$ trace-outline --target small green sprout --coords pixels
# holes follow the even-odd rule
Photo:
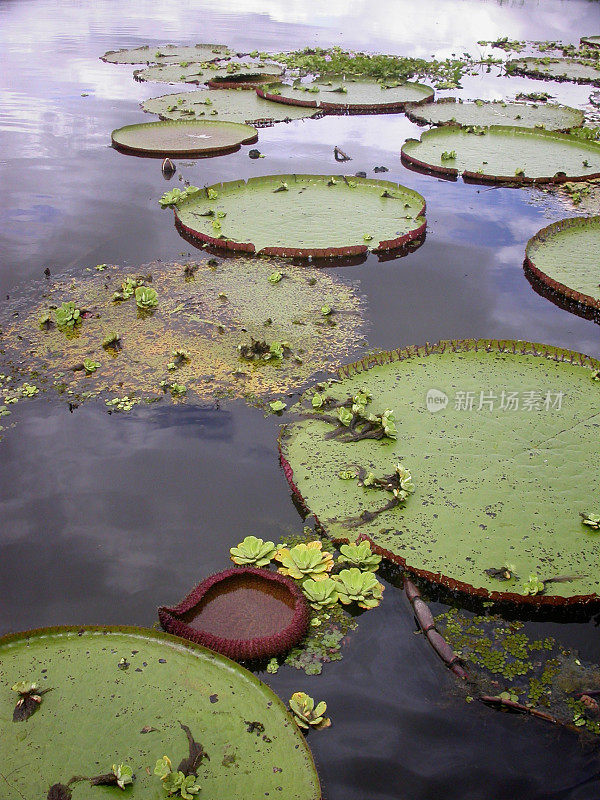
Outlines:
[[[596,381],[600,381],[600,370],[593,372],[591,378],[592,376],[592,380]]]
[[[328,316],[332,314],[332,309],[329,305],[325,305],[321,307],[321,314],[324,316]]]
[[[217,219],[213,219],[211,224],[214,230],[220,231],[222,227],[221,222]]]
[[[273,193],[276,193],[288,191],[288,186],[287,182],[281,182],[279,186],[275,189],[274,188]]]
[[[173,371],[179,368],[188,363],[192,359],[188,352],[184,349],[179,348],[172,351],[172,361],[167,364],[167,370]]]
[[[544,592],[545,588],[544,582],[540,580],[538,576],[530,573],[527,581],[523,585],[523,594],[528,595],[535,596]]]
[[[213,200],[214,200],[218,199],[218,195],[217,191],[211,188],[207,188],[206,192],[207,194],[208,199]]]
[[[39,388],[35,386],[28,383],[24,383],[20,388],[20,392],[22,397],[33,397],[39,393]]]
[[[345,605],[356,602],[360,608],[369,609],[377,607],[381,601],[384,586],[378,582],[373,572],[363,572],[355,566],[341,571],[334,579],[336,581],[340,602]]]
[[[343,480],[350,480],[356,478],[357,474],[355,470],[340,470],[338,473],[338,477]]]
[[[274,557],[282,566],[278,568],[278,572],[298,580],[306,578],[312,578],[317,581],[324,581],[333,567],[333,557],[328,551],[322,551],[322,544],[319,540],[306,543],[301,543],[291,548],[283,546],[278,549]]]
[[[322,408],[324,404],[325,400],[323,396],[316,391],[311,400],[311,404],[313,408],[317,410]]]
[[[100,367],[100,363],[93,360],[94,359],[85,358],[83,361],[84,368],[86,373],[89,374],[93,373]]]
[[[318,729],[322,729],[331,726],[331,720],[324,716],[327,709],[327,705],[323,700],[316,705],[314,699],[304,692],[296,692],[290,697],[289,704],[295,722],[300,728],[305,729],[313,728]]]
[[[520,177],[525,175],[524,169],[522,168],[517,168],[514,173],[516,177]]]
[[[594,530],[600,530],[600,514],[593,514],[585,512],[580,512],[580,516],[582,521],[582,524],[588,526]]]
[[[63,303],[59,308],[57,308],[55,313],[57,325],[62,328],[74,328],[77,324],[81,322],[81,312],[71,300]]]
[[[275,554],[276,550],[275,544],[270,541],[265,541],[261,538],[250,535],[245,537],[243,541],[236,546],[230,549],[230,556],[232,561],[239,565],[245,565],[250,564],[259,567],[264,567],[268,565]]]
[[[457,154],[455,150],[451,150],[453,151],[443,151],[441,155],[441,160],[443,161],[456,160],[457,156]]]
[[[193,775],[186,776],[182,771],[172,771],[172,764],[168,756],[164,756],[156,762],[154,774],[158,776],[162,782],[163,788],[168,796],[178,795],[185,800],[194,800],[194,797],[199,794],[201,788],[197,781],[197,777]]]
[[[310,604],[313,609],[318,610],[333,606],[338,602],[337,583],[331,578],[326,578],[323,580],[316,581],[313,579],[308,579],[303,582],[302,589]]]
[[[370,542],[365,540],[358,543],[342,544],[340,547],[340,560],[364,571],[371,572],[375,572],[378,568],[381,561],[381,556],[372,552]]]
[[[42,702],[42,695],[51,690],[49,688],[40,691],[36,682],[32,682],[21,680],[14,684],[11,689],[19,695],[19,699],[13,711],[13,722],[17,722],[26,721],[40,706]]]
[[[102,347],[107,350],[111,349],[115,351],[119,350],[121,347],[121,337],[119,333],[115,332],[111,332],[103,339],[102,343]]]
[[[268,280],[271,284],[275,284],[281,281],[281,280],[283,276],[281,272],[275,271],[269,275]]]
[[[273,413],[280,413],[284,411],[287,406],[285,402],[278,400],[269,403],[270,408]]]
[[[44,311],[40,316],[38,322],[40,327],[47,329],[51,327],[52,324],[51,313],[50,311]]]
[[[155,290],[151,288],[143,286],[140,286],[135,289],[135,296],[137,307],[142,310],[148,310],[157,306],[158,302],[157,294]]]
[[[373,240],[373,236],[371,234],[367,233],[366,232],[363,236],[363,240],[366,242],[368,242]]]
[[[107,266],[107,264],[99,264],[95,266],[95,270],[100,272],[105,270]]]

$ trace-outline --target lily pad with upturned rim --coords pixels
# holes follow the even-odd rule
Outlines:
[[[180,203],[175,209],[176,222],[185,232],[202,241],[220,248],[258,253],[263,255],[332,257],[395,249],[423,235],[426,227],[424,198],[415,191],[388,181],[329,175],[291,175],[265,176],[216,184]],[[219,233],[215,232],[210,215],[219,212],[227,214],[221,221]]]
[[[285,653],[303,639],[307,632],[310,616],[308,605],[300,588],[290,579],[269,570],[251,567],[236,567],[213,575],[201,582],[176,606],[159,608],[159,619],[163,628],[169,632],[203,645],[237,661],[271,658]]]
[[[283,106],[264,99],[253,90],[243,89],[229,89],[227,90],[203,90],[170,94],[146,100],[141,103],[142,109],[149,113],[157,114],[162,119],[181,120],[217,118],[223,120],[264,126],[278,122],[286,122],[296,119],[313,117],[321,113],[318,109],[304,108],[296,106]]]
[[[546,58],[527,57],[529,58],[516,59],[506,62],[506,68],[507,74],[548,80],[565,81],[600,86],[600,64],[587,59],[551,58]]]
[[[571,300],[600,311],[600,216],[568,218],[554,223],[542,229],[529,240],[526,247],[526,265],[535,277],[551,289]]]
[[[318,520],[323,531],[335,540],[367,538],[377,552],[432,582],[467,593],[497,600],[555,605],[583,603],[600,599],[600,539],[580,524],[579,512],[596,496],[599,479],[600,385],[591,379],[600,362],[580,354],[544,345],[510,341],[466,340],[403,349],[366,358],[339,371],[341,380],[326,392],[337,402],[366,389],[374,397],[367,409],[380,414],[385,408],[395,410],[397,438],[384,444],[371,439],[354,441],[326,435],[336,429],[311,409],[311,391],[296,409],[302,416],[282,429],[280,444],[283,468],[294,493]],[[340,472],[358,466],[378,476],[390,474],[399,460],[411,469],[415,490],[402,506],[382,511],[382,492],[363,487],[355,480],[340,480]],[[510,563],[515,574],[524,577],[531,574],[546,582],[545,592],[527,596],[517,578],[499,582],[485,571]]]
[[[179,64],[164,64],[151,66],[134,72],[134,79],[138,81],[150,81],[168,83],[190,83],[201,84],[216,81],[221,81],[239,84],[267,82],[271,82],[281,76],[283,72],[282,68],[276,64],[252,63],[229,60],[225,63],[220,62],[202,63],[190,63],[183,67]]]
[[[125,48],[114,51],[108,51],[101,57],[102,61],[115,64],[158,64],[185,61],[197,63],[209,62],[225,58],[232,54],[227,46],[212,44],[180,45],[167,44],[167,45],[154,46],[146,45],[134,48]]]
[[[280,83],[257,88],[257,92],[260,96],[272,101],[285,104],[320,108],[326,111],[377,111],[382,112],[403,110],[408,103],[417,103],[429,101],[433,98],[435,92],[432,88],[419,83],[408,82],[388,86],[373,80],[347,79],[337,76],[327,77],[307,83],[296,82],[292,85]]]
[[[464,179],[476,182],[499,182],[511,184],[542,183],[560,183],[600,177],[600,145],[592,141],[586,141],[564,134],[537,129],[506,126],[493,126],[474,132],[454,126],[443,126],[423,132],[420,140],[410,139],[403,144],[401,153],[403,162],[409,167],[455,178],[461,173]]]
[[[320,800],[319,779],[309,750],[279,698],[252,674],[226,658],[180,638],[142,628],[89,626],[49,628],[6,636],[0,639],[0,720],[2,724],[4,792],[11,791],[10,797],[43,798],[51,785],[69,780],[73,775],[96,776],[100,766],[128,762],[135,774],[135,782],[126,789],[128,797],[161,800],[166,796],[160,780],[151,772],[157,760],[167,752],[176,764],[188,754],[188,743],[179,723],[186,725],[208,755],[197,771],[205,797],[243,797],[247,800],[262,800],[267,794],[302,800]],[[24,674],[52,687],[39,712],[20,725],[11,723],[13,699],[10,685]],[[101,789],[90,790],[87,781],[72,784],[73,800],[103,795]],[[248,733],[248,721],[264,726],[263,738]],[[129,666],[119,668],[122,657]]]
[[[532,104],[498,101],[487,101],[463,102],[454,98],[444,98],[418,106],[408,105],[405,112],[411,120],[420,124],[474,126],[507,125],[521,127],[529,127],[542,126],[548,130],[565,131],[573,127],[582,126],[584,119],[583,111],[566,106],[551,104]]]
[[[113,146],[121,151],[131,154],[160,157],[171,156],[210,156],[233,152],[239,149],[242,144],[254,143],[258,137],[256,129],[248,125],[232,122],[212,120],[181,120],[177,121],[160,121],[130,125],[114,130],[111,135]]]

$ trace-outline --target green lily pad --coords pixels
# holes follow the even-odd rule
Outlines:
[[[326,395],[339,403],[365,389],[373,396],[366,413],[381,414],[388,408],[396,412],[397,438],[352,440],[347,428],[339,428],[326,402],[323,412],[313,410],[310,391],[292,411],[302,411],[297,421],[284,426],[281,437],[282,464],[292,488],[316,517],[326,534],[337,540],[367,537],[385,556],[433,582],[480,596],[552,604],[579,603],[600,596],[600,537],[587,531],[578,515],[595,501],[599,479],[600,384],[592,379],[598,361],[570,351],[525,342],[466,340],[377,354],[341,370],[342,381],[331,386]],[[415,488],[403,504],[383,510],[391,494],[371,485],[368,474],[380,478],[391,474],[400,460],[411,473]],[[523,584],[531,574],[544,581],[545,591],[526,595]],[[514,565],[510,579],[503,582],[487,574],[509,564]],[[363,470],[363,480],[343,480],[347,471]]]
[[[486,102],[479,100],[475,102],[463,102],[454,98],[444,98],[437,101],[416,106],[409,105],[405,111],[410,119],[420,124],[473,126],[508,125],[520,127],[543,127],[549,130],[563,131],[583,124],[584,116],[582,111],[566,106],[551,104],[530,104],[498,101]]]
[[[593,177],[600,177],[600,145],[592,141],[585,141],[569,135],[537,129],[496,126],[472,131],[454,126],[443,126],[426,131],[419,140],[409,139],[402,147],[402,158],[405,164],[423,170],[455,177],[460,173],[467,179],[477,181],[495,181],[509,183],[556,182],[587,180]]]
[[[229,56],[230,52],[226,46],[213,44],[200,44],[189,46],[168,44],[159,46],[151,46],[147,45],[134,48],[126,48],[114,51],[108,51],[100,59],[106,62],[116,64],[159,64],[185,61],[197,63],[202,62],[209,62]]]
[[[526,249],[527,266],[533,273],[535,277],[556,292],[591,308],[600,309],[600,264],[598,256],[600,249],[600,216],[569,218],[556,222],[542,229],[529,240]]]
[[[131,154],[158,156],[209,156],[233,152],[239,149],[241,145],[256,142],[258,134],[255,128],[243,124],[218,120],[187,120],[161,121],[129,125],[113,131],[111,135],[112,143],[118,149]]]
[[[306,383],[317,371],[340,366],[356,348],[364,333],[363,305],[354,285],[326,270],[295,266],[273,260],[238,258],[222,260],[212,259],[185,264],[153,263],[131,268],[108,266],[101,272],[68,275],[30,285],[21,298],[3,304],[1,325],[3,332],[0,372],[29,376],[34,372],[46,379],[42,386],[53,386],[68,400],[86,395],[156,397],[175,384],[186,387],[188,397],[206,401],[223,394],[254,399],[278,397]],[[157,304],[151,315],[138,311],[135,298],[113,300],[123,282],[140,277],[157,292]],[[67,298],[84,311],[81,324],[69,335],[55,325],[55,307]],[[251,344],[251,339],[272,346],[279,343],[281,350],[256,359],[242,358],[237,347]],[[113,331],[121,336],[118,346],[102,346],[104,341]],[[87,357],[101,365],[90,375],[82,367]],[[43,311],[50,311],[50,327],[39,323]],[[334,310],[328,318],[320,313],[325,301]],[[283,275],[276,285],[268,280],[275,269]],[[188,358],[173,356],[176,350],[184,350]]]
[[[176,637],[141,628],[92,626],[83,628],[59,627],[5,636],[0,641],[0,680],[4,789],[12,797],[43,798],[54,783],[67,783],[72,776],[93,776],[110,771],[111,765],[126,762],[134,769],[135,781],[127,790],[128,797],[150,800],[164,800],[165,793],[158,777],[153,774],[155,762],[167,753],[175,766],[188,755],[188,741],[180,723],[184,724],[207,753],[197,770],[204,797],[240,797],[257,799],[275,795],[300,800],[318,800],[321,796],[318,778],[309,749],[279,698],[251,673],[216,653]],[[15,696],[9,687],[24,676],[36,681],[41,688],[50,687],[38,711],[24,723],[11,722]],[[90,790],[87,780],[72,784],[73,800],[102,796],[102,790]]]
[[[581,45],[592,47],[600,47],[600,35],[592,35],[590,36],[581,37],[580,41]]]
[[[528,58],[516,59],[506,62],[506,72],[510,75],[522,75],[526,77],[560,81],[568,81],[583,84],[591,84],[600,87],[600,65],[594,60],[586,59],[552,58],[547,57],[541,58],[530,57]]]
[[[240,62],[230,60],[225,62],[199,63],[190,63],[185,66],[178,64],[161,64],[134,71],[134,78],[138,81],[154,81],[166,83],[189,83],[202,84],[211,81],[228,81],[234,83],[253,83],[273,80],[281,75],[283,71],[279,65],[262,63]]]
[[[217,184],[183,201],[175,210],[177,222],[188,234],[219,247],[280,256],[333,256],[362,254],[371,249],[376,251],[397,248],[423,234],[425,229],[425,200],[417,192],[387,181],[324,175],[272,175]],[[213,228],[211,213],[225,213],[218,232]]]
[[[329,76],[307,83],[296,82],[292,85],[280,83],[257,89],[259,95],[273,101],[290,105],[298,105],[321,108],[325,110],[342,110],[371,111],[402,110],[407,103],[424,102],[433,98],[434,90],[430,87],[417,83],[393,83],[389,85],[371,80],[347,79],[337,76]]]
[[[244,89],[219,91],[212,90],[175,93],[142,101],[141,106],[144,111],[159,115],[161,119],[180,120],[216,118],[234,122],[265,125],[297,119],[312,117],[320,113],[318,109],[295,106],[282,106],[259,97],[255,91]]]

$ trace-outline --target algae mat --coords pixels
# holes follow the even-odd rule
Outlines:
[[[554,604],[583,601],[600,595],[600,535],[582,523],[580,512],[598,513],[600,410],[600,381],[592,380],[600,363],[579,354],[542,345],[508,341],[470,340],[396,351],[371,357],[341,370],[342,381],[327,389],[334,405],[364,390],[373,394],[366,413],[382,414],[387,408],[396,411],[397,438],[349,440],[349,429],[335,428],[329,401],[313,412],[312,391],[306,393],[299,407],[300,417],[283,428],[281,439],[282,460],[289,482],[333,539],[355,539],[358,534],[368,537],[388,557],[436,583],[485,596]],[[391,474],[400,460],[411,473],[415,490],[401,506],[382,511],[389,492],[368,488],[352,477],[356,466],[378,478]],[[545,591],[526,595],[523,587],[532,574],[545,582]],[[485,570],[500,570],[510,564],[512,577],[506,582],[488,575]],[[573,579],[562,583],[554,579],[567,576]]]
[[[420,124],[444,125],[453,124],[464,126],[510,125],[520,127],[543,127],[547,129],[560,131],[583,125],[584,116],[582,111],[566,106],[551,104],[532,104],[500,101],[486,102],[479,100],[472,102],[463,102],[454,98],[444,98],[444,99],[421,105],[409,105],[406,109],[407,117]]]
[[[259,398],[301,387],[316,372],[339,366],[359,346],[363,329],[363,305],[354,285],[323,270],[310,269],[272,260],[237,258],[219,262],[215,259],[185,263],[152,263],[133,268],[108,266],[75,279],[68,276],[30,285],[20,298],[5,304],[2,320],[2,370],[30,378],[40,387],[55,387],[67,399],[129,394],[143,399],[156,397],[178,385],[196,399],[210,400],[219,395]],[[82,311],[81,320],[70,330],[56,326],[56,308],[69,301]],[[149,311],[137,310],[133,287],[140,281],[157,292],[157,306]],[[250,359],[242,359],[238,347],[251,344],[252,339],[265,342],[277,352]],[[121,336],[117,349],[101,345],[113,332]],[[99,364],[91,375],[82,368],[86,358]],[[115,292],[122,297],[123,289],[132,296],[124,300],[113,300]],[[184,350],[188,358],[172,356],[175,350]],[[47,313],[51,319],[40,326],[40,316]]]
[[[3,797],[43,798],[52,784],[68,782],[72,776],[93,776],[110,771],[113,764],[128,763],[133,769],[136,781],[125,790],[128,797],[158,800],[166,797],[160,779],[152,773],[157,760],[168,754],[174,767],[188,755],[188,740],[179,723],[183,723],[207,753],[197,770],[202,798],[242,797],[248,800],[277,796],[299,800],[318,800],[321,796],[317,774],[307,745],[278,697],[256,677],[233,662],[202,647],[168,635],[138,628],[116,627],[64,627],[11,635],[0,639],[0,677],[2,741],[2,777],[7,785],[2,791]],[[17,696],[9,687],[23,679],[37,682],[39,689],[50,688],[37,711],[25,722],[11,722]],[[121,795],[117,788],[91,788],[86,780],[72,784],[73,799]]]
[[[418,83],[410,82],[387,85],[373,80],[345,79],[339,76],[328,79],[319,79],[309,83],[296,82],[292,85],[280,83],[257,89],[259,95],[270,100],[291,105],[311,106],[333,111],[371,111],[402,110],[406,104],[424,102],[433,98],[435,92],[431,87]]]
[[[312,117],[320,113],[318,109],[297,106],[277,104],[264,99],[251,89],[224,89],[175,93],[145,100],[141,104],[142,109],[147,112],[159,115],[161,119],[168,119],[172,120],[213,118],[214,117],[232,122],[269,124],[277,122],[286,122],[296,119]]]
[[[444,126],[425,131],[420,140],[410,139],[402,146],[402,158],[405,163],[418,169],[455,177],[460,173],[467,179],[475,181],[493,181],[510,183],[559,182],[570,180],[587,180],[594,177],[600,177],[600,145],[594,142],[581,140],[573,136],[538,129],[497,126],[472,131],[454,126]]]
[[[529,240],[526,249],[527,265],[536,277],[552,289],[573,300],[596,309],[600,309],[600,216],[571,218],[559,221],[541,230]]]
[[[290,174],[266,176],[217,184],[180,202],[175,209],[177,222],[188,234],[218,247],[282,256],[343,256],[397,248],[422,235],[425,230],[425,200],[417,192],[387,181],[340,176]]]
[[[125,126],[112,132],[111,137],[113,145],[118,149],[131,154],[154,156],[206,156],[224,154],[238,150],[241,145],[255,142],[258,135],[256,129],[248,125],[225,121],[201,120],[181,120],[144,123]]]

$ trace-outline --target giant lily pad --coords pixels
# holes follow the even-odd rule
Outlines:
[[[463,102],[454,98],[444,98],[437,101],[417,106],[409,105],[406,109],[407,117],[420,124],[473,126],[510,125],[520,127],[543,127],[549,130],[563,131],[583,124],[584,116],[582,111],[570,107],[551,104],[530,104],[498,101],[486,102],[479,100],[472,102]]]
[[[216,120],[186,120],[164,121],[128,125],[113,131],[111,135],[112,143],[117,149],[132,154],[162,157],[167,156],[209,156],[229,153],[238,150],[242,144],[248,144],[256,141],[258,135],[256,129],[250,126],[238,123]]]
[[[424,102],[433,98],[434,90],[430,87],[417,83],[379,83],[373,80],[345,79],[335,76],[316,80],[310,83],[296,82],[292,85],[284,84],[274,84],[264,88],[260,87],[256,90],[260,96],[270,100],[286,104],[320,108],[331,111],[347,110],[362,111],[384,111],[403,110],[406,104]]]
[[[464,178],[476,181],[491,181],[508,183],[559,182],[582,180],[600,176],[600,145],[591,141],[584,141],[570,135],[536,129],[501,126],[493,126],[472,131],[454,126],[444,126],[425,131],[420,140],[410,139],[402,145],[402,159],[408,165],[420,170],[456,177],[461,172]]]
[[[225,45],[207,44],[197,44],[192,46],[167,44],[159,46],[151,46],[147,45],[134,48],[128,48],[106,52],[100,59],[106,62],[117,64],[159,64],[185,61],[197,63],[202,62],[209,62],[227,57],[231,53]]]
[[[318,519],[323,531],[336,540],[365,537],[387,557],[435,583],[493,599],[550,604],[580,603],[600,597],[600,537],[582,522],[580,512],[596,513],[599,480],[600,382],[592,380],[600,362],[570,351],[522,342],[468,340],[382,353],[342,369],[342,380],[320,395],[316,411],[312,391],[303,396],[298,421],[285,425],[281,437],[282,464],[293,491]],[[330,409],[363,391],[373,394],[365,413],[380,415],[388,408],[396,411],[397,438],[376,440],[340,423]],[[399,460],[411,472],[415,490],[401,503],[393,503],[394,496],[377,481],[391,474]],[[502,570],[510,564],[508,580]]]
[[[230,61],[224,62],[199,63],[201,62],[190,63],[183,66],[179,64],[161,64],[134,71],[134,78],[139,81],[154,81],[166,83],[190,83],[201,84],[211,82],[228,82],[234,84],[257,83],[266,81],[271,82],[282,74],[282,69],[279,65],[260,63]]]
[[[223,394],[239,397],[264,398],[301,386],[318,370],[339,366],[360,341],[363,323],[362,304],[352,285],[326,271],[292,266],[282,261],[236,258],[218,262],[216,258],[187,264],[156,263],[128,269],[113,266],[75,279],[70,275],[28,288],[20,299],[4,304],[2,373],[13,371],[27,378],[33,372],[46,379],[43,385],[56,387],[65,399],[94,396],[152,398],[169,391],[176,397],[183,396],[177,387],[185,387],[188,396],[207,400]],[[113,301],[114,292],[123,297],[122,285],[138,278],[157,292],[157,305],[152,312],[137,310],[135,296]],[[82,310],[81,322],[71,329],[57,327],[55,308],[68,299]],[[100,365],[92,374],[83,369],[87,358]],[[244,357],[237,348],[252,346],[252,339],[258,344]],[[102,344],[113,333],[121,335],[119,342]],[[40,324],[40,317],[49,312],[49,322]],[[265,343],[267,352],[261,353],[260,343]],[[325,305],[331,313],[323,315]]]
[[[554,58],[546,57],[542,58],[528,57],[529,58],[515,59],[507,62],[506,70],[509,75],[522,75],[528,77],[559,81],[568,81],[583,84],[592,84],[600,87],[600,66],[595,60],[585,59]]]
[[[181,202],[175,209],[177,222],[184,231],[200,240],[222,248],[282,256],[340,256],[395,249],[422,235],[425,230],[425,200],[417,192],[387,181],[319,175],[273,175],[217,184]],[[224,213],[217,231],[213,225],[213,216]]]
[[[318,800],[321,796],[317,773],[306,743],[277,696],[251,673],[220,655],[173,636],[139,628],[94,626],[85,628],[61,627],[9,635],[0,639],[0,679],[4,793],[9,797],[45,798],[51,784],[66,783],[74,776],[93,776],[110,770],[112,764],[129,763],[136,779],[126,790],[128,797],[161,800],[166,796],[159,778],[153,774],[154,764],[167,753],[173,761],[173,768],[189,754],[188,741],[182,724],[206,753],[196,770],[204,797],[241,797],[256,800],[275,795],[298,800]],[[23,723],[11,723],[14,699],[10,686],[24,677],[50,689],[37,713]],[[72,784],[73,800],[96,797],[119,789],[91,789],[85,779]]]
[[[582,45],[590,47],[600,47],[600,35],[592,35],[590,36],[581,37],[580,41]]]
[[[161,119],[180,120],[211,118],[215,117],[222,120],[266,126],[278,122],[287,122],[295,119],[312,117],[320,113],[318,109],[295,106],[282,106],[259,97],[255,91],[244,89],[222,91],[206,90],[170,94],[143,101],[141,105],[144,111],[159,115]]]
[[[582,217],[565,219],[554,223],[544,228],[529,240],[526,249],[526,264],[535,277],[551,289],[572,300],[595,309],[600,309],[600,262],[598,256],[600,249],[600,216],[590,218]]]

